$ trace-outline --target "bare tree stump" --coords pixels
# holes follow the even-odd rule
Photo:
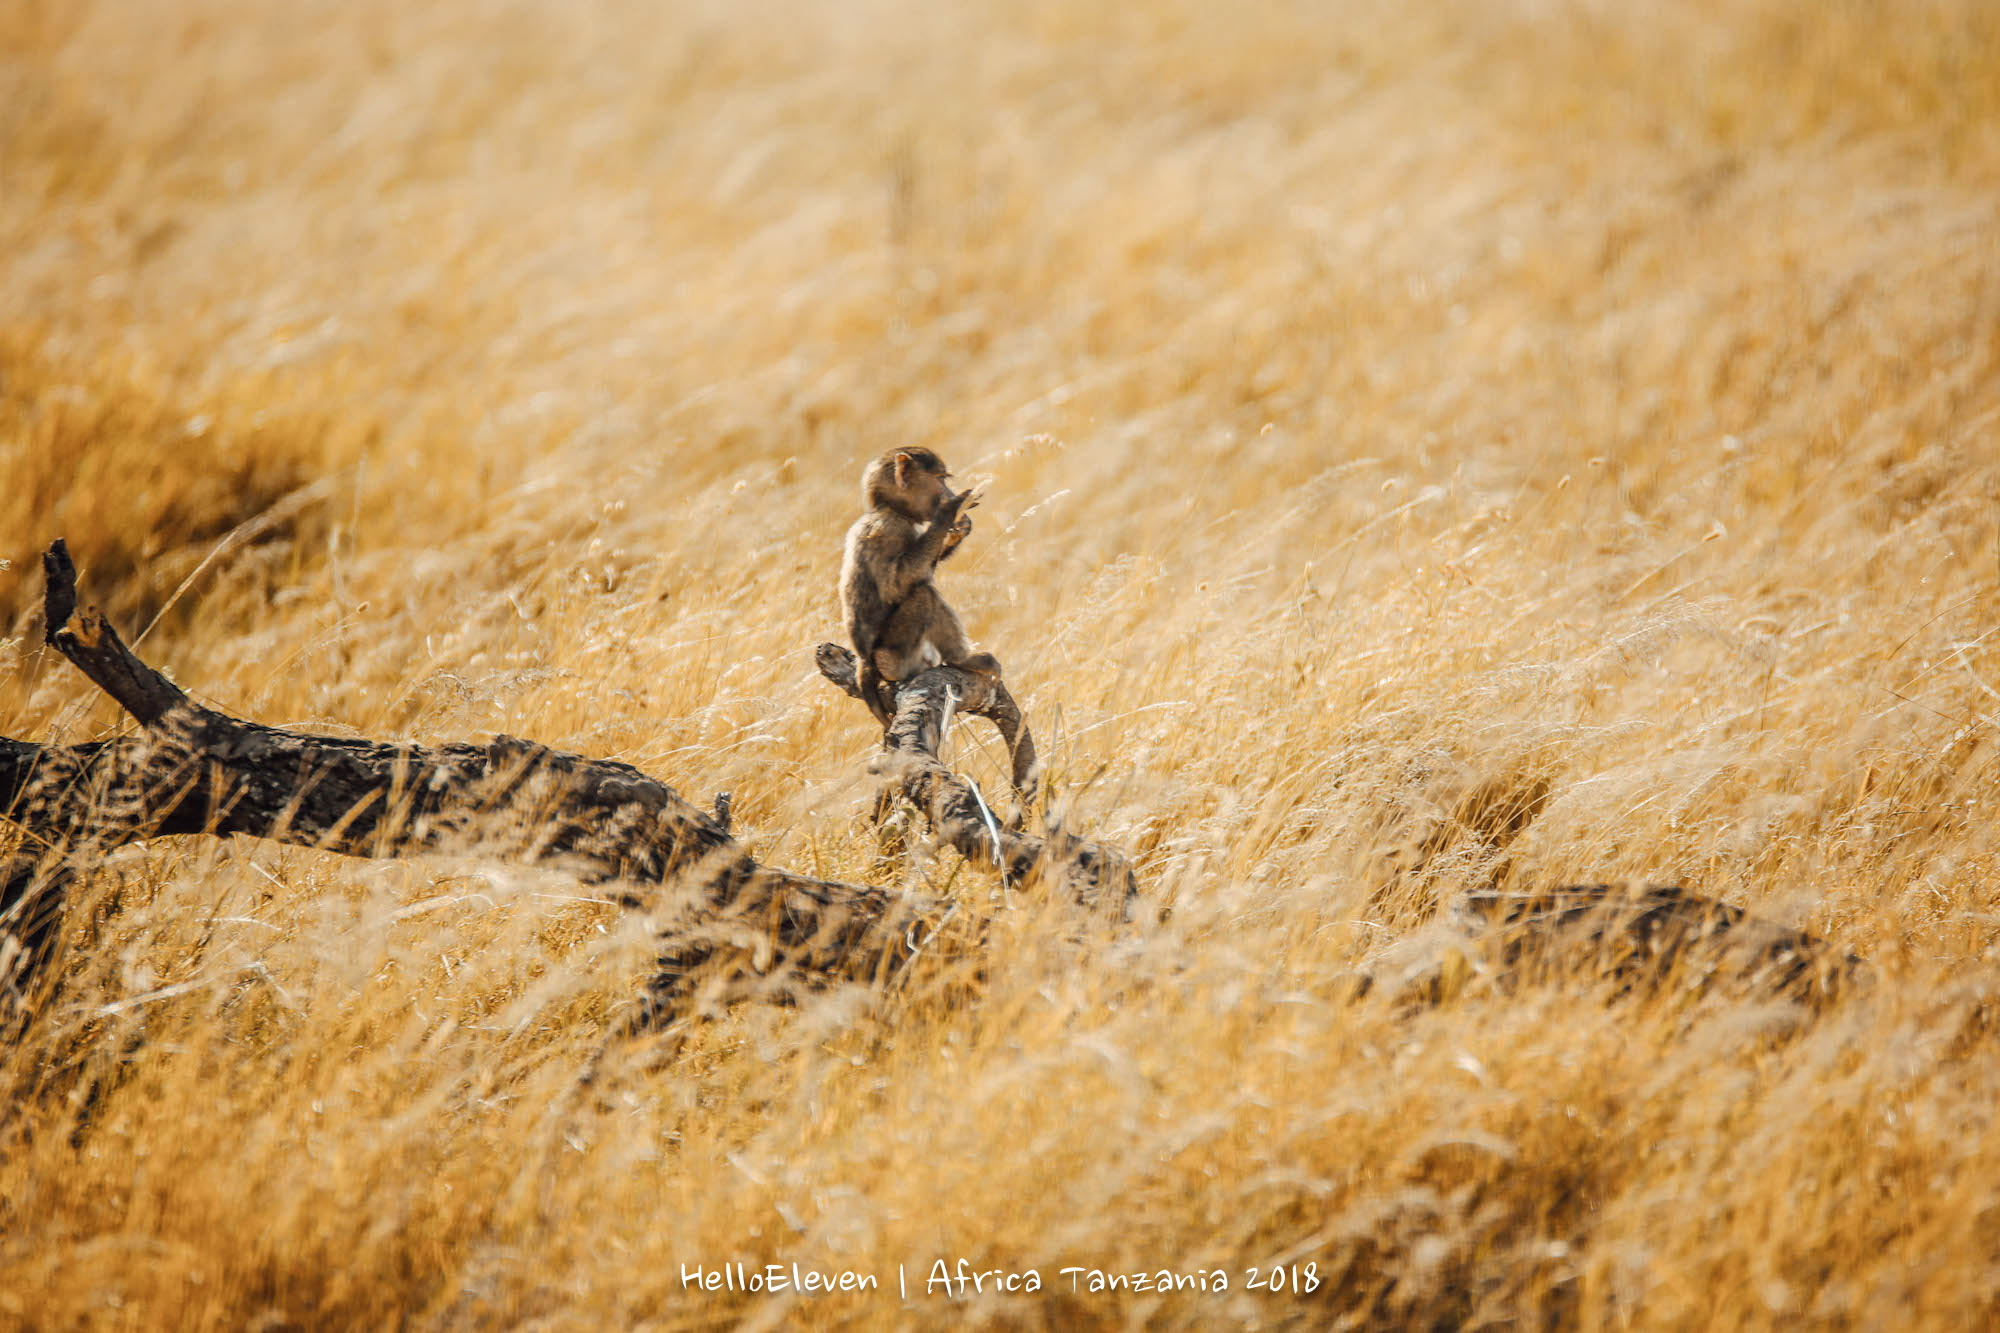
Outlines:
[[[1136,882],[1127,857],[1117,849],[1052,830],[1047,838],[1033,836],[998,821],[971,783],[941,764],[938,755],[949,720],[959,714],[979,715],[994,722],[1009,750],[1013,785],[1024,810],[1032,801],[1039,777],[1034,741],[1017,704],[999,679],[940,665],[896,685],[896,709],[874,768],[925,817],[936,837],[975,864],[998,871],[1011,886],[1046,877],[1085,906],[1109,906],[1127,914],[1136,895]],[[860,699],[853,652],[834,643],[821,643],[814,656],[820,673],[849,696]]]

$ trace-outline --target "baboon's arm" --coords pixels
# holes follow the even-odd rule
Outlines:
[[[883,684],[876,662],[876,653],[892,611],[885,603],[879,585],[865,570],[858,570],[844,592],[847,627],[856,655],[861,697],[886,730],[892,712],[881,697]]]
[[[890,610],[885,604],[878,584],[866,571],[858,571],[847,590],[845,610],[849,635],[859,659],[864,662],[871,661]]]

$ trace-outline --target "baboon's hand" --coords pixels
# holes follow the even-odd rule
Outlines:
[[[980,481],[955,494],[947,503],[941,514],[955,527],[964,513],[978,506],[983,496],[985,483]]]
[[[942,523],[949,527],[955,525],[964,511],[974,506],[977,502],[977,495],[969,489],[948,495],[940,504],[933,521]]]

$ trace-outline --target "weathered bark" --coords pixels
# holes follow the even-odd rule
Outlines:
[[[588,881],[611,883],[624,905],[662,913],[675,925],[652,1000],[675,1002],[701,963],[736,950],[765,978],[803,972],[868,975],[907,951],[906,926],[931,906],[881,888],[820,880],[756,864],[720,821],[629,764],[578,757],[520,738],[428,746],[314,736],[245,722],[199,704],[131,652],[99,613],[76,605],[75,570],[61,541],[47,552],[47,642],[143,724],[139,734],[72,747],[0,741],[0,804],[29,835],[0,878],[0,991],[20,989],[45,953],[68,878],[110,847],[169,834],[241,834],[372,858],[451,852],[551,865]]]
[[[941,905],[872,886],[831,882],[758,865],[729,834],[726,794],[709,815],[631,765],[581,757],[518,738],[429,746],[313,736],[243,721],[200,704],[132,653],[98,612],[77,606],[74,568],[61,541],[45,554],[47,641],[142,724],[137,734],[65,747],[0,739],[0,813],[27,833],[11,856],[0,859],[0,1001],[30,985],[56,934],[68,885],[110,847],[162,836],[241,834],[371,858],[448,853],[543,864],[607,886],[619,901],[661,920],[664,952],[634,1024],[683,1005],[703,977],[734,993],[760,987],[781,993],[793,976],[878,977],[911,957]],[[1619,984],[1748,982],[1811,1002],[1830,997],[1864,972],[1862,961],[1817,939],[1676,888],[1593,885],[1530,893],[1466,894],[1446,922],[1411,937],[1356,982],[1434,1003],[1479,971],[1505,983],[1531,976],[1603,975]],[[993,720],[1009,749],[1016,799],[1028,806],[1037,782],[1035,743],[1003,682],[941,666],[901,684],[877,770],[924,815],[938,839],[1017,886],[1039,876],[1079,901],[1129,912],[1135,889],[1129,862],[1118,850],[1053,832],[1043,839],[996,820],[973,786],[938,761],[941,740],[958,713]],[[857,699],[853,654],[823,643],[815,656],[822,675]]]
[[[1137,888],[1128,858],[1119,850],[1052,830],[1047,838],[1025,834],[1011,824],[1002,825],[970,783],[944,766],[937,757],[949,720],[960,714],[980,715],[994,722],[1010,752],[1016,797],[1024,809],[1032,801],[1038,777],[1034,742],[1019,709],[1002,682],[979,674],[939,665],[897,685],[895,712],[874,768],[923,814],[938,839],[976,864],[1000,870],[1005,881],[1016,886],[1038,877],[1051,877],[1082,904],[1128,910]],[[860,699],[853,653],[837,644],[821,643],[816,650],[816,664],[824,677],[851,696]]]
[[[1486,890],[1461,894],[1440,920],[1393,945],[1355,979],[1360,993],[1381,989],[1407,1003],[1431,1005],[1453,996],[1479,977],[1506,987],[1536,981],[1607,983],[1614,994],[1668,990],[1772,994],[1813,1006],[1828,1002],[1867,978],[1866,962],[1824,939],[1756,916],[1724,902],[1666,885],[1596,884],[1517,892]]]
[[[1451,906],[1455,918],[1468,933],[1489,935],[1504,966],[1518,971],[1558,964],[1567,967],[1586,952],[1597,971],[1624,982],[1677,977],[1693,987],[1732,977],[1796,999],[1826,998],[1857,978],[1865,966],[1860,958],[1815,936],[1750,914],[1739,907],[1671,885],[1610,884],[1568,886],[1539,892],[1480,891],[1464,894]]]

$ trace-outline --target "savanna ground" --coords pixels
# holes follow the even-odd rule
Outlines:
[[[190,840],[126,852],[92,877],[68,924],[60,984],[0,1061],[0,1323],[33,1328],[852,1325],[1971,1326],[2000,1310],[2000,8],[1986,0],[1007,5],[10,1],[0,4],[0,486],[0,735],[73,742],[126,724],[39,641],[37,549],[66,535],[93,597],[191,690],[243,716],[337,733],[447,741],[502,730],[642,767],[701,801],[725,788],[759,858],[843,879],[920,883],[992,923],[885,988],[736,1008],[580,1075],[648,973],[644,931],[561,876],[474,863],[360,862],[265,844]],[[868,819],[869,719],[814,675],[861,461],[893,443],[926,443],[993,485],[946,586],[1036,722],[1067,823],[1135,853],[1152,910],[1115,932],[940,855],[884,862]],[[1495,875],[1518,887],[1619,878],[1681,882],[1866,955],[1875,984],[1812,1019],[1777,999],[1479,983],[1414,1017],[1341,979]],[[694,1292],[681,1269],[728,1262],[873,1272],[890,1289],[857,1297]],[[1228,1272],[1226,1293],[1071,1293],[1067,1268]],[[961,1256],[977,1269],[1040,1270],[1041,1292],[949,1301],[920,1280]],[[1315,1264],[1315,1293],[1246,1291],[1248,1268]],[[995,745],[975,726],[954,761],[997,786]]]

